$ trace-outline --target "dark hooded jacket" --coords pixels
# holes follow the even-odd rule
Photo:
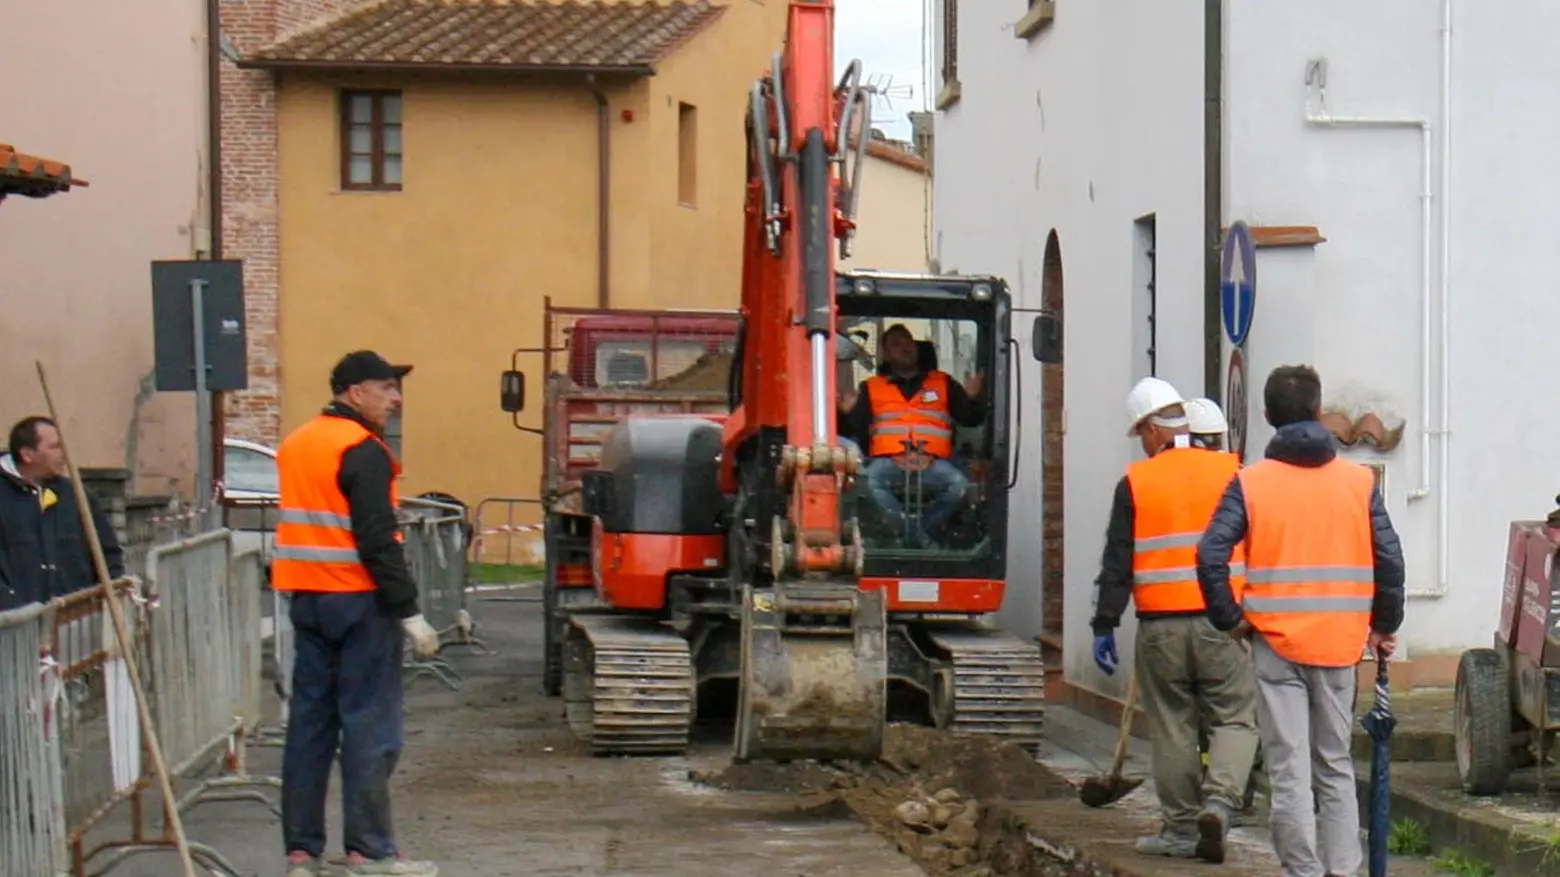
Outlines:
[[[1230,483],[1197,549],[1197,576],[1207,607],[1207,616],[1214,627],[1228,632],[1242,621],[1242,609],[1234,600],[1229,582],[1229,562],[1234,546],[1246,538],[1248,527],[1246,504],[1239,477]],[[1373,631],[1383,634],[1396,634],[1404,618],[1405,584],[1405,565],[1400,543],[1379,491],[1372,491],[1371,512],[1375,589],[1370,625]],[[1265,457],[1300,467],[1315,468],[1332,461],[1336,454],[1332,435],[1316,421],[1305,421],[1281,427],[1266,449]]]
[[[0,611],[63,596],[92,586],[97,579],[88,541],[82,529],[74,491],[68,479],[59,477],[37,488],[21,477],[10,454],[0,455]],[[89,505],[111,578],[124,575],[123,551],[109,519],[100,506],[89,498]]]

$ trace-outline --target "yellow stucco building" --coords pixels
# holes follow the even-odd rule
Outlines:
[[[406,469],[403,496],[438,489],[474,505],[485,496],[536,496],[542,451],[538,438],[516,430],[498,405],[498,376],[515,349],[541,346],[543,296],[563,305],[631,307],[734,307],[739,299],[747,92],[784,40],[786,0],[563,2],[552,0],[378,0],[308,28],[246,57],[238,66],[275,76],[279,280],[275,316],[281,435],[305,420],[326,400],[328,369],[347,350],[369,347],[412,367],[398,437]],[[540,381],[534,383],[522,425],[540,427]],[[539,373],[540,356],[521,364]]]

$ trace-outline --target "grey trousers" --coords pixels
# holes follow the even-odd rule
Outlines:
[[[1258,744],[1254,683],[1251,664],[1245,645],[1218,631],[1203,616],[1162,618],[1140,621],[1136,640],[1135,667],[1153,745],[1153,773],[1167,831],[1195,834],[1195,821],[1206,801],[1217,800],[1232,812],[1240,809]],[[1208,768],[1204,776],[1198,737],[1201,717],[1205,717],[1210,734]]]
[[[1356,667],[1326,668],[1294,664],[1275,653],[1260,634],[1253,637],[1253,662],[1257,681],[1259,726],[1270,785],[1270,825],[1275,851],[1281,863],[1283,877],[1354,877],[1364,860],[1359,837],[1359,808],[1351,747],[1352,713],[1356,682]]]

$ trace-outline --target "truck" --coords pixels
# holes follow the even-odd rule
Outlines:
[[[540,435],[543,450],[540,483],[545,559],[543,590],[544,622],[544,691],[550,696],[561,695],[563,638],[568,610],[597,605],[591,571],[591,518],[580,505],[583,474],[599,465],[603,441],[612,428],[630,415],[693,415],[721,424],[729,410],[728,375],[738,322],[737,312],[712,310],[582,308],[556,305],[550,296],[543,301],[543,347],[515,349],[509,374],[519,374],[523,357],[540,356],[544,378],[543,425],[539,431],[520,426],[517,409],[512,417],[515,427]]]

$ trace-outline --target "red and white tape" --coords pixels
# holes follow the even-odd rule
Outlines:
[[[485,528],[480,531],[480,535],[490,535],[508,533],[537,532],[542,532],[545,528],[545,524],[521,524],[515,525],[502,525],[492,528]]]

